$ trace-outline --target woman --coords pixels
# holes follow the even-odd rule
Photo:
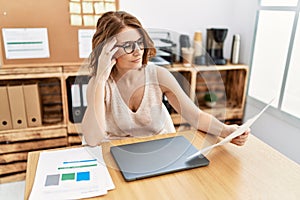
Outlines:
[[[83,135],[87,143],[92,146],[98,145],[104,139],[109,139],[147,136],[165,133],[176,132],[169,114],[161,101],[164,94],[174,109],[179,113],[195,128],[202,131],[223,137],[225,137],[237,129],[238,125],[227,125],[222,123],[211,115],[200,110],[184,92],[174,77],[167,69],[153,65],[147,65],[148,58],[155,55],[155,49],[152,41],[147,33],[143,28],[140,22],[133,16],[125,12],[119,11],[115,12],[108,12],[101,16],[97,23],[97,29],[92,41],[93,45],[93,52],[91,56],[92,77],[89,82],[87,92],[87,96],[88,106],[82,124]],[[248,137],[249,130],[242,135],[232,140],[232,144],[243,145]]]

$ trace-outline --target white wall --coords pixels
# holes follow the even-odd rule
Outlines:
[[[257,1],[251,1],[248,2],[236,0],[196,0],[198,1],[192,0],[153,0],[149,1],[133,0],[120,0],[120,9],[128,12],[136,16],[142,23],[145,28],[156,28],[170,30],[178,33],[179,34],[188,34],[191,40],[195,31],[201,31],[203,35],[203,45],[205,45],[206,37],[206,29],[214,27],[217,28],[228,28],[229,30],[225,41],[224,54],[225,59],[230,57],[232,38],[233,34],[240,34],[241,38],[241,47],[240,58],[243,63],[249,63],[249,59],[250,57],[256,12],[255,12]]]
[[[229,32],[225,41],[224,56],[229,59],[231,49],[232,35],[238,33],[241,37],[241,43],[240,62],[250,65],[254,30],[256,18],[256,12],[259,0],[187,0],[143,0],[120,0],[120,9],[131,13],[137,17],[146,28],[160,28],[174,31],[180,34],[188,34],[192,38],[195,31],[202,31],[204,37],[202,41],[205,41],[206,29],[213,27],[225,27],[229,28]],[[300,164],[300,147],[296,144],[300,139],[300,130],[283,121],[278,119],[270,114],[266,113],[252,126],[252,133]],[[249,101],[246,105],[246,110],[245,119],[248,119],[260,110],[254,106],[253,102]]]
[[[229,28],[229,32],[225,41],[225,47],[224,56],[229,57],[230,54],[231,40],[233,32],[229,27],[232,27],[231,3],[234,0],[196,0],[156,0],[120,0],[120,9],[128,12],[136,16],[146,28],[156,28],[170,30],[178,33],[179,34],[188,34],[192,40],[195,31],[202,31],[205,40],[206,30],[207,28],[216,27],[224,27]]]

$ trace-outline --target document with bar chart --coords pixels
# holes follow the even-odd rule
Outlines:
[[[38,58],[49,58],[50,56],[49,46],[48,39],[48,33],[47,28],[3,28],[2,30],[6,59],[15,59]]]
[[[107,194],[107,190],[114,189],[114,185],[108,171],[103,159],[101,147],[82,147],[78,148],[74,148],[64,150],[41,152],[40,155],[33,188],[29,199],[75,199],[93,197]]]

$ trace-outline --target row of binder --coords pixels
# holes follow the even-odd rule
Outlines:
[[[67,88],[68,104],[69,118],[70,122],[75,123],[81,123],[87,106],[86,91],[89,79],[89,76],[73,76],[75,77],[70,77],[66,80]]]
[[[4,86],[0,86],[0,130],[4,130],[24,128],[31,127],[41,126],[42,124],[41,102],[38,88],[38,84],[33,84],[29,85]]]

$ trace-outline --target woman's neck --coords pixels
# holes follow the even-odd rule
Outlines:
[[[138,68],[130,68],[128,69],[124,68],[126,69],[118,68],[116,65],[113,69],[112,74],[113,79],[116,81],[120,80],[121,78],[124,79],[122,78],[129,79],[136,78],[138,76],[139,72],[143,71],[142,70],[142,67]]]

